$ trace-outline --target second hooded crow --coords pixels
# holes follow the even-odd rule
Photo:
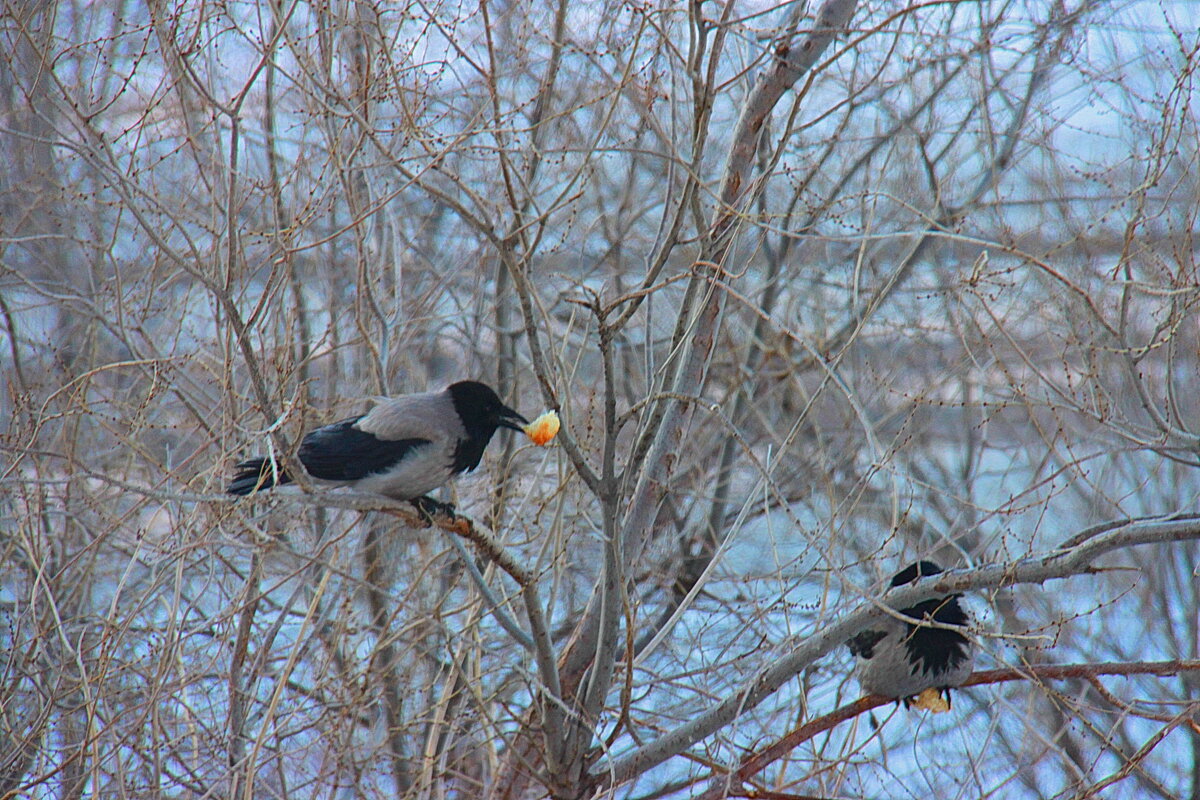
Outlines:
[[[451,510],[423,496],[460,474],[477,468],[484,451],[499,427],[521,430],[526,418],[503,403],[491,387],[477,381],[460,381],[439,392],[428,392],[383,399],[365,414],[338,421],[305,434],[296,455],[310,477],[335,485],[345,485],[398,500],[413,501],[423,512]],[[258,457],[240,462],[226,493],[244,495],[291,482],[292,478],[270,459]]]
[[[971,674],[974,663],[973,649],[970,641],[960,632],[944,628],[918,625],[889,616],[851,638],[847,644],[857,659],[856,673],[863,691],[902,700],[907,708],[913,704],[917,696],[932,689],[944,698],[944,707],[929,706],[935,710],[949,710],[949,689],[961,685]],[[959,602],[960,594],[935,596],[899,611],[901,615],[917,621],[930,620],[939,624],[961,626],[968,624],[968,615]],[[943,570],[932,561],[920,561],[907,567],[892,578],[891,587],[898,587],[912,583],[921,577],[938,574]]]

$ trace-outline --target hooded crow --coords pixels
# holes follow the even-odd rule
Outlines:
[[[928,707],[932,710],[948,710],[950,706],[949,688],[961,685],[971,674],[974,663],[973,649],[969,640],[959,631],[914,624],[889,616],[856,635],[846,643],[857,658],[856,673],[863,692],[892,697],[910,707],[920,694],[923,701],[928,693],[933,696],[930,704],[918,702],[918,707]],[[936,596],[899,611],[902,616],[917,620],[931,620],[940,624],[962,626],[968,623],[968,615],[959,602],[960,594]],[[943,570],[932,561],[920,561],[907,567],[892,578],[891,587],[898,587],[915,582],[918,578],[938,574]]]
[[[490,387],[477,381],[460,381],[439,392],[419,393],[384,399],[365,414],[338,421],[305,434],[296,455],[310,477],[335,485],[345,485],[398,500],[413,501],[423,512],[433,509],[448,513],[450,509],[423,496],[463,472],[475,469],[496,430],[501,427],[520,431],[527,422],[519,413],[505,405]],[[256,457],[239,463],[226,493],[242,496],[291,482],[291,477],[269,458]]]

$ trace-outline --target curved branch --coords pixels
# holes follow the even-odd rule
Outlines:
[[[772,744],[743,758],[735,771],[715,774],[707,790],[698,796],[694,800],[716,800],[727,796],[730,791],[800,745],[850,719],[878,707],[895,701],[879,695],[867,695],[802,724]],[[1073,678],[1093,678],[1106,675],[1148,675],[1171,676],[1184,672],[1200,671],[1200,661],[1175,660],[1160,662],[1134,662],[1058,665],[1042,665],[981,671],[973,673],[963,686],[972,686],[1024,680],[1055,680]]]
[[[935,580],[923,581],[888,592],[886,605],[878,601],[868,602],[800,642],[793,650],[762,670],[739,691],[655,740],[617,759],[599,763],[591,772],[604,783],[614,785],[621,783],[680,753],[758,705],[804,669],[895,608],[903,608],[916,602],[933,590],[943,595],[985,588],[1003,588],[1019,584],[1038,583],[1101,571],[1091,565],[1097,558],[1110,552],[1144,544],[1163,543],[1200,539],[1200,519],[1163,517],[1153,520],[1130,520],[1105,533],[1091,538],[1073,547],[1013,562],[969,570],[954,570],[939,574]]]

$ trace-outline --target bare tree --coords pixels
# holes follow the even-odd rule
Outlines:
[[[985,797],[1200,797],[1200,556],[1196,228],[1200,202],[1195,78],[1200,42],[1187,7],[1136,2],[716,4],[148,3],[13,2],[0,16],[0,309],[5,387],[0,542],[0,797]],[[235,502],[223,493],[230,463],[264,448],[289,464],[305,429],[362,409],[372,396],[418,390],[466,377],[487,380],[526,414],[557,407],[565,427],[547,451],[510,438],[450,494],[462,515],[430,525],[395,502],[307,486]],[[951,566],[935,586],[969,597],[980,668],[949,714],[928,717],[858,693],[843,642],[889,610],[876,600],[888,576],[917,557]],[[887,595],[900,609],[921,587]]]

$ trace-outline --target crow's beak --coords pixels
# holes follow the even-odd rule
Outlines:
[[[523,416],[516,411],[503,405],[499,413],[498,426],[507,428],[518,431],[523,431],[528,422]]]

